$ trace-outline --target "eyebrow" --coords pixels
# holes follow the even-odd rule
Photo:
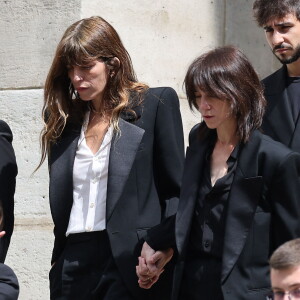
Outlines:
[[[291,288],[294,288],[299,287],[300,289],[300,282],[297,282],[288,286],[289,290]],[[272,290],[283,290],[285,289],[278,287],[274,286],[273,285]]]
[[[292,26],[295,24],[291,22],[283,22],[279,23],[281,22],[277,23],[274,25],[274,27],[290,26]],[[265,30],[269,29],[273,29],[273,26],[268,26],[264,26],[263,29]]]

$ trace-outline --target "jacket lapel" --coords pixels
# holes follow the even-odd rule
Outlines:
[[[119,118],[120,135],[116,134],[115,135],[112,141],[110,153],[108,175],[107,196],[106,213],[107,223],[110,218],[115,207],[122,193],[130,172],[137,152],[144,133],[144,130],[137,126],[129,123]]]
[[[264,118],[264,122],[268,122],[273,131],[274,136],[283,143],[288,146],[291,142],[291,140],[295,127],[289,99],[286,88],[286,68],[283,66],[275,75],[275,77],[270,82],[266,84],[265,95],[268,100],[266,113]]]
[[[194,209],[198,194],[198,191],[201,173],[203,169],[203,164],[205,156],[206,151],[209,144],[207,140],[205,142],[201,142],[198,139],[193,145],[187,148],[186,155],[181,192],[178,211],[176,217],[176,224],[175,229],[177,249],[181,256],[188,235],[193,217]]]
[[[257,159],[257,155],[260,141],[259,132],[255,131],[252,135],[247,143],[241,150],[239,161],[232,185],[228,201],[227,216],[225,228],[225,232],[223,254],[222,277],[222,282],[224,282],[238,259],[245,244],[262,191],[263,180],[261,176],[257,176],[258,172]]]
[[[50,159],[49,163],[51,167],[50,172],[50,193],[52,202],[51,203],[52,214],[55,221],[61,222],[65,219],[67,223],[63,225],[66,227],[70,218],[68,218],[72,207],[73,199],[73,166],[77,147],[78,141],[80,135],[81,125],[77,126],[70,126],[66,128],[62,138],[51,148]]]
[[[289,146],[293,151],[300,152],[300,116],[299,114],[295,129],[292,136]]]

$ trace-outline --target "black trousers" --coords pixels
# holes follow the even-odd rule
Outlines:
[[[106,231],[96,231],[98,232],[72,234],[68,236],[66,246],[62,254],[50,271],[49,275],[50,283],[50,300],[97,300],[134,300],[123,282],[112,255],[109,240]]]

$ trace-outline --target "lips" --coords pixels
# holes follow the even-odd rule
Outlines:
[[[203,118],[208,119],[212,118],[214,116],[203,116]]]
[[[277,53],[281,53],[285,52],[289,50],[293,50],[292,47],[288,46],[290,45],[284,44],[280,44],[282,45],[276,45],[273,49],[274,54],[275,52]]]
[[[87,87],[78,87],[76,88],[77,92],[81,92],[86,90],[87,89],[89,88]]]
[[[277,50],[274,52],[279,53],[283,53],[291,49],[284,48],[282,49],[282,48]]]

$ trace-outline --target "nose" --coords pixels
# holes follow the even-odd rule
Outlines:
[[[204,97],[200,97],[202,98],[197,101],[198,108],[200,112],[202,111],[209,110],[211,107],[207,101]]]
[[[275,30],[274,31],[272,37],[272,45],[274,46],[282,44],[284,41],[283,35],[279,32]]]
[[[79,68],[76,66],[72,67],[68,72],[68,75],[71,81],[74,82],[78,82],[82,80],[83,78],[82,73],[81,73]]]

